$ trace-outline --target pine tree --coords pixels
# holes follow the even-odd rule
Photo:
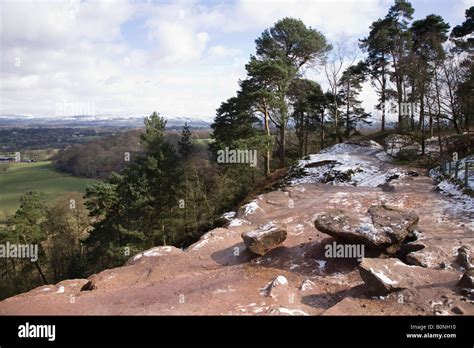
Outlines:
[[[346,137],[349,137],[351,131],[355,130],[357,123],[363,121],[365,123],[370,114],[366,113],[361,104],[363,103],[357,98],[362,90],[362,84],[365,80],[366,68],[365,63],[361,62],[356,65],[351,66],[343,72],[339,85],[339,96],[341,103],[343,119],[345,120],[345,131]]]
[[[367,71],[373,86],[376,90],[379,97],[376,108],[382,111],[381,128],[381,132],[385,131],[386,115],[386,103],[388,100],[392,91],[388,87],[388,83],[387,79],[389,71],[389,60],[391,49],[391,45],[388,33],[390,22],[388,19],[378,19],[377,21],[373,22],[370,28],[370,32],[368,37],[362,40],[360,45],[367,53],[366,63],[367,67]]]
[[[155,112],[151,116],[145,119],[145,130],[140,139],[146,152],[122,170],[120,174],[114,173],[107,180],[87,189],[86,196],[87,200],[86,204],[96,222],[87,240],[87,244],[93,248],[92,259],[96,261],[102,261],[102,268],[121,264],[131,255],[135,252],[165,243],[171,244],[177,237],[179,221],[175,220],[175,212],[178,208],[177,197],[176,193],[181,182],[181,169],[176,166],[177,156],[171,144],[165,141],[164,132],[166,121]]]
[[[189,126],[186,122],[183,127],[181,137],[179,141],[178,142],[178,151],[183,159],[188,159],[192,153],[194,149],[194,146],[191,138],[192,134],[192,133]]]

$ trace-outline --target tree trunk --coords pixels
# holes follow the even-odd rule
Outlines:
[[[34,262],[35,265],[39,274],[40,274],[40,276],[44,284],[47,285],[48,283],[48,281],[47,281],[45,276],[40,266],[38,261]]]
[[[306,156],[308,152],[308,145],[309,127],[309,119],[307,116],[305,124],[305,130],[303,142],[304,142],[304,156]]]
[[[324,147],[325,137],[324,120],[324,110],[322,110],[321,115],[321,126],[320,143],[320,149],[321,151]]]
[[[438,141],[440,152],[440,160],[443,156],[443,150],[441,134],[440,121],[439,113],[438,112],[437,119],[437,127],[438,137]]]
[[[415,83],[414,79],[412,79],[411,94],[411,98],[412,104],[410,108],[410,115],[411,113],[410,122],[410,126],[413,131],[415,128],[415,119],[414,112],[413,108],[415,99]]]
[[[433,137],[434,133],[433,124],[433,117],[431,111],[432,110],[429,110],[429,130],[430,138]],[[432,109],[430,107],[429,107],[429,109]]]
[[[381,97],[382,107],[382,118],[381,131],[384,132],[385,130],[385,125],[386,111],[385,107],[386,97],[386,85],[385,70],[385,66],[382,71],[382,93]]]
[[[271,157],[271,152],[270,148],[271,144],[269,139],[267,146],[265,158],[265,174],[266,176],[270,175],[271,171],[270,165]],[[270,138],[271,134],[270,135],[269,117],[268,110],[265,100],[264,103],[264,119],[266,135]]]
[[[422,150],[422,155],[425,155],[425,132],[424,111],[424,94],[423,87],[422,90],[420,92],[420,122],[421,126]]]
[[[398,119],[399,127],[400,129],[404,129],[403,118],[402,111],[403,95],[401,78],[400,78],[397,73],[396,80],[397,95],[398,109]]]
[[[350,84],[348,80],[347,85],[347,97],[346,116],[346,134],[347,138],[349,138],[350,132],[350,118],[349,114],[350,110]]]
[[[279,128],[280,134],[280,154],[279,152],[280,159],[279,157],[280,162],[280,166],[281,168],[285,167],[285,163],[286,143],[286,138],[285,140],[286,132],[286,128],[284,124],[281,124]]]

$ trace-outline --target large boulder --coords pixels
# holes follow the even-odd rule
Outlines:
[[[366,284],[370,293],[377,295],[385,295],[391,292],[403,289],[416,289],[417,287],[432,286],[435,284],[445,284],[454,287],[458,278],[458,274],[455,271],[430,269],[416,266],[410,266],[405,264],[398,259],[394,258],[381,259],[377,258],[365,258],[359,266],[359,272],[361,277]]]
[[[389,207],[385,205],[377,205],[369,208],[366,216],[358,216],[349,211],[338,209],[319,216],[315,221],[315,228],[344,242],[360,244],[361,243],[370,248],[379,249],[385,249],[393,245],[397,245],[404,241],[418,221],[418,216],[413,210],[401,210]]]
[[[250,251],[256,254],[262,255],[266,253],[270,250],[278,246],[286,239],[287,235],[286,229],[278,225],[273,222],[270,222],[260,228],[242,233],[242,238],[245,244]]]

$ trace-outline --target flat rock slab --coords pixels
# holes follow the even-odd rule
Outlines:
[[[315,221],[315,227],[319,230],[334,237],[350,243],[361,243],[371,248],[378,249],[385,249],[390,246],[399,244],[406,238],[410,231],[418,221],[418,215],[412,210],[401,210],[389,207],[385,205],[374,205],[369,208],[366,216],[358,216],[347,210],[338,209],[319,216]]]
[[[439,286],[450,287],[454,287],[459,277],[459,273],[451,270],[439,270],[407,265],[397,259],[393,258],[383,259],[365,258],[359,266],[359,270],[361,277],[369,289],[369,292],[376,295],[385,295],[391,292],[403,289],[414,289],[427,286],[434,287]]]
[[[247,248],[252,252],[259,255],[263,255],[272,249],[278,246],[286,239],[287,235],[287,230],[276,224],[273,221],[263,226],[258,229],[245,232],[241,235],[244,242]]]

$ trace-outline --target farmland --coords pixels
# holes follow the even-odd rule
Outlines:
[[[42,161],[44,162],[24,163],[13,163],[6,172],[0,173],[0,221],[4,220],[6,216],[14,213],[19,206],[19,200],[22,195],[29,191],[36,191],[45,193],[45,202],[50,202],[59,196],[71,192],[85,192],[86,186],[95,182],[95,180],[76,177],[62,173],[54,169],[50,161]]]

